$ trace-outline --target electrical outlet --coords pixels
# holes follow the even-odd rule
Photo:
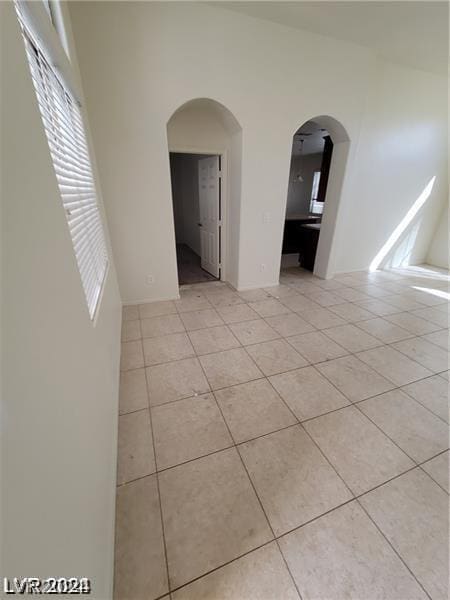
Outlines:
[[[146,279],[146,283],[147,285],[151,285],[153,284],[155,280],[153,275],[147,275]]]
[[[263,215],[263,222],[264,224],[268,224],[270,221],[270,212],[264,212]]]
[[[260,267],[261,271],[265,271],[266,267],[266,266],[263,262]]]

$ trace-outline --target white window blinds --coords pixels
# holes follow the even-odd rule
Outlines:
[[[48,62],[21,18],[20,9],[16,3],[21,24],[32,77],[63,205],[65,212],[90,316],[93,320],[108,266],[108,259],[101,219],[98,207],[95,188],[82,118],[77,101],[73,97],[60,80]]]

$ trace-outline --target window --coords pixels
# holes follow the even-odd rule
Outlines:
[[[59,0],[42,0],[47,15],[59,38],[59,40],[66,53],[66,55],[70,58],[68,42],[63,19],[61,11],[61,6]]]
[[[52,22],[53,24],[52,12],[50,2],[50,0],[42,0],[44,6],[49,18]]]
[[[310,212],[314,214],[322,214],[323,210],[323,202],[317,202],[321,172],[319,171],[315,171],[313,177],[312,191],[310,205]]]
[[[94,318],[107,271],[108,261],[103,229],[97,201],[95,187],[82,118],[78,102],[68,90],[48,62],[23,20],[20,8],[16,2],[16,7],[21,25],[33,82],[66,217],[86,299],[90,317]]]

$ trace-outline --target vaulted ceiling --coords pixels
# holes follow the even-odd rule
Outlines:
[[[369,47],[386,59],[420,69],[438,73],[447,73],[448,65],[448,36],[449,23],[448,2],[424,1],[334,1],[317,1],[277,2],[269,1],[213,2],[214,5],[248,15],[277,23]]]

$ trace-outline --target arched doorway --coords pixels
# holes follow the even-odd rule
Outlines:
[[[310,271],[322,278],[328,278],[334,274],[333,261],[333,251],[341,192],[350,143],[349,136],[341,123],[330,116],[319,116],[307,121],[294,133],[292,147],[281,263],[281,268],[296,266]]]
[[[167,124],[168,147],[170,162],[175,235],[177,250],[178,276],[180,285],[218,279],[234,283],[237,279],[241,171],[241,127],[232,112],[219,102],[204,97],[187,102],[174,112]]]

